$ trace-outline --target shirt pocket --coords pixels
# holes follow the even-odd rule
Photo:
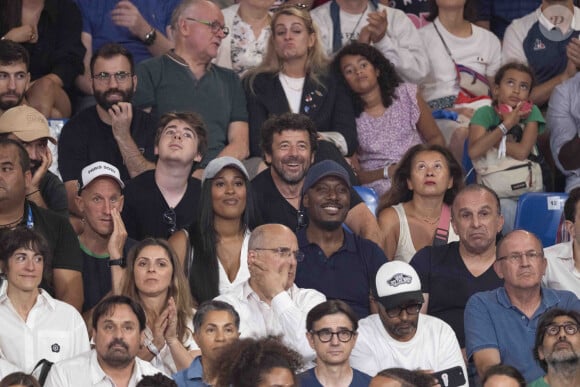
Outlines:
[[[68,358],[74,355],[72,352],[72,341],[69,333],[67,332],[56,330],[45,330],[38,330],[37,343],[37,348],[38,360],[43,359],[53,362],[57,362]]]

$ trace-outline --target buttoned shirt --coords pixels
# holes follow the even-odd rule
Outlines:
[[[569,241],[563,243],[557,244],[544,249],[544,254],[548,263],[546,271],[542,280],[543,286],[553,289],[570,291],[576,294],[580,299],[580,271],[575,267],[575,263],[573,255],[573,241]]]
[[[54,363],[77,355],[90,349],[88,334],[85,323],[78,311],[68,304],[54,299],[45,291],[41,289],[34,305],[28,314],[26,321],[17,313],[6,292],[0,295],[0,347],[6,359],[25,372],[30,373],[39,360],[45,359]]]
[[[44,386],[47,387],[117,387],[114,382],[103,370],[98,362],[96,350],[94,349],[80,355],[55,364],[51,368]],[[146,375],[153,375],[162,372],[154,367],[148,362],[135,357],[135,362],[132,374],[127,387],[135,387],[138,382]]]
[[[174,375],[174,379],[178,387],[209,387],[210,385],[206,384],[203,380],[203,369],[201,361],[202,357],[198,355],[192,362],[188,368],[178,372]]]
[[[295,284],[289,289],[273,297],[270,304],[261,300],[257,293],[251,287],[249,281],[245,282],[235,287],[229,292],[214,299],[226,302],[232,305],[240,316],[240,336],[258,338],[270,335],[281,335],[284,342],[302,355],[307,362],[314,359],[315,354],[313,349],[309,346],[306,336],[306,316],[313,307],[325,301],[326,297],[321,293],[315,290],[298,288]]]

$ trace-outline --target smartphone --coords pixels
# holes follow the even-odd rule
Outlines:
[[[466,378],[464,374],[463,370],[461,366],[457,366],[455,367],[433,373],[432,376],[436,378],[441,387],[457,387],[462,386],[466,384]]]

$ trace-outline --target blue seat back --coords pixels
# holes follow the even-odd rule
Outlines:
[[[514,229],[523,229],[532,232],[541,240],[544,247],[550,246],[556,243],[557,234],[565,202],[568,197],[567,193],[542,192],[527,193],[520,196],[517,207],[515,220]]]
[[[376,216],[376,212],[379,203],[379,199],[377,193],[371,188],[363,186],[352,186],[365,203],[372,213],[372,214]]]

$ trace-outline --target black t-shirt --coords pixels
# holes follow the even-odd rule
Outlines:
[[[423,293],[429,293],[428,314],[439,318],[448,323],[456,333],[461,348],[465,348],[464,317],[464,310],[469,297],[475,293],[495,289],[503,285],[503,281],[497,275],[492,266],[484,273],[475,278],[467,268],[459,253],[459,242],[453,242],[442,246],[428,246],[417,252],[410,262],[417,272],[420,278]]]
[[[155,181],[155,171],[151,170],[143,173],[127,182],[124,192],[124,204],[122,215],[128,235],[135,240],[141,240],[147,236],[167,238],[171,235],[169,231],[172,226],[165,215],[170,209]],[[190,177],[187,189],[182,199],[174,209],[176,225],[172,228],[177,230],[189,227],[192,222],[198,218],[198,206],[201,190],[201,181]]]
[[[83,272],[83,262],[81,256],[81,252],[77,237],[68,219],[50,210],[38,207],[34,202],[25,201],[24,215],[21,224],[23,226],[32,226],[33,229],[43,235],[47,241],[49,249],[52,255],[50,262],[45,256],[45,274],[40,286],[54,297],[54,284],[52,280],[52,269],[65,269]]]
[[[83,258],[83,278],[84,300],[82,311],[84,312],[94,307],[112,288],[111,269],[108,264],[109,260],[109,255],[97,256],[81,245],[81,250]],[[129,237],[125,243],[123,251],[125,258],[129,251],[137,242]],[[116,259],[121,257],[112,257]]]
[[[300,213],[284,198],[275,185],[272,177],[270,167],[256,176],[252,181],[252,188],[255,195],[259,213],[264,224],[271,223],[279,223],[285,225],[294,231],[298,231],[298,220],[299,214],[303,219],[300,225],[305,227],[308,223],[306,212],[302,204]],[[351,188],[350,209],[363,202],[360,196]]]
[[[104,123],[99,117],[95,105],[82,111],[71,119],[64,125],[59,139],[58,154],[59,170],[64,182],[78,179],[84,167],[96,161],[104,161],[118,167],[122,180],[127,181],[130,177],[113,134],[111,126]],[[137,146],[146,159],[154,161],[154,143],[156,128],[156,124],[150,115],[133,107],[133,116],[130,129],[131,135]]]
[[[47,171],[45,175],[41,180],[39,185],[39,189],[43,199],[48,207],[50,209],[64,216],[68,216],[68,208],[67,193],[63,183],[56,175],[49,171]]]

